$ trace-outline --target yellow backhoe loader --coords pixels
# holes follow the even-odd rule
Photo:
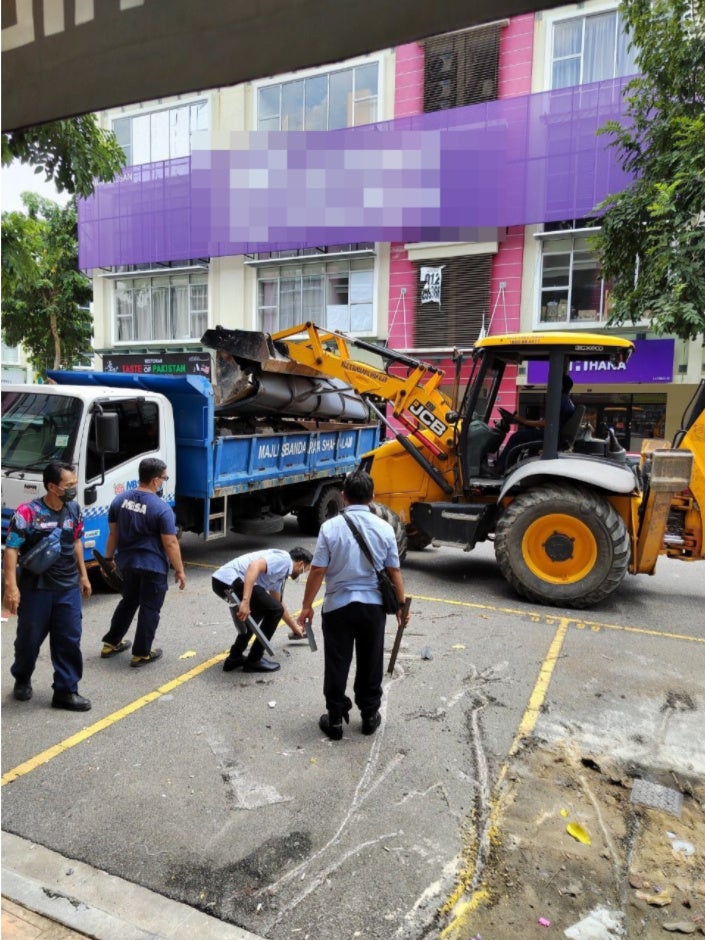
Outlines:
[[[454,391],[448,395],[442,388],[445,378],[442,370],[402,353],[306,323],[272,334],[217,328],[206,333],[202,342],[217,350],[217,371],[228,376],[234,399],[248,396],[266,376],[284,383],[294,374],[341,380],[362,396],[394,436],[363,458],[362,465],[374,478],[376,501],[389,508],[381,511],[396,527],[401,548],[420,549],[431,543],[472,549],[479,541],[494,540],[496,559],[505,578],[522,596],[539,603],[580,608],[599,603],[619,586],[626,574],[653,573],[660,553],[690,561],[703,558],[703,508],[705,501],[705,384],[700,388],[672,446],[666,441],[648,443],[640,466],[633,466],[611,430],[601,438],[583,420],[585,409],[578,405],[571,421],[559,424],[562,381],[572,362],[604,361],[619,369],[634,349],[631,341],[613,336],[567,332],[492,336],[479,340],[471,352],[471,376],[461,396],[459,376],[464,356],[457,354]],[[547,364],[545,423],[542,439],[515,448],[503,458],[501,475],[495,460],[508,431],[510,415],[495,405],[506,367],[519,367],[534,360]],[[352,358],[351,347],[364,351],[364,358]]]

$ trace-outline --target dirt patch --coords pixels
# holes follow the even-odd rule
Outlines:
[[[480,936],[485,940],[548,940],[593,914],[592,924],[604,920],[602,932],[575,934],[601,940],[613,937],[648,940],[691,933],[705,936],[705,785],[676,779],[651,781],[681,792],[683,800],[680,818],[655,807],[630,802],[634,771],[592,758],[585,759],[570,746],[549,749],[539,744],[516,756],[505,779],[502,809],[492,836],[488,865],[480,881],[490,900],[465,919],[462,940]]]

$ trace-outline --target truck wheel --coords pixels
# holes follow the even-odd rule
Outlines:
[[[571,485],[547,484],[518,495],[501,516],[496,526],[495,541],[496,558],[503,575],[517,592],[532,601],[549,605],[581,608],[593,605],[610,595],[621,583],[627,571],[630,553],[630,538],[624,522],[608,500],[594,492]]]
[[[386,505],[381,503],[373,502],[370,505],[370,510],[390,524],[394,530],[396,539],[400,563],[404,561],[407,552],[408,544],[406,530],[398,515]]]
[[[333,485],[323,489],[315,505],[298,510],[297,515],[297,520],[300,531],[307,535],[317,535],[321,525],[329,519],[339,514],[343,508],[343,502],[341,490]]]
[[[230,531],[240,534],[247,535],[264,535],[275,534],[282,531],[284,527],[284,520],[282,516],[271,513],[263,513],[261,516],[252,518],[233,518],[231,522]]]

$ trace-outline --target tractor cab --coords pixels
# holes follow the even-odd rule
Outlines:
[[[588,361],[608,361],[618,365],[627,361],[633,349],[631,341],[616,337],[562,332],[558,333],[509,334],[479,340],[473,351],[473,367],[460,410],[463,419],[459,442],[459,454],[465,490],[476,485],[478,480],[489,480],[504,476],[515,466],[528,458],[551,460],[568,450],[619,461],[627,458],[622,449],[612,437],[594,438],[590,428],[582,428],[585,408],[577,403],[569,420],[560,420],[564,378],[577,363]],[[502,473],[495,469],[497,455],[508,438],[512,415],[496,405],[499,388],[508,369],[519,371],[530,362],[545,363],[546,393],[543,430],[535,434],[536,439],[513,447],[501,460]]]

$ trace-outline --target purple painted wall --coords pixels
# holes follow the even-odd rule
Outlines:
[[[270,248],[366,241],[475,241],[477,227],[512,226],[586,216],[606,194],[623,189],[628,182],[605,139],[594,134],[607,119],[623,119],[622,79],[534,95],[524,95],[464,108],[407,117],[375,125],[329,132],[254,132],[237,136],[238,150],[193,152],[192,157],[129,169],[122,181],[100,185],[92,198],[79,203],[79,261],[82,269],[154,261],[241,254]]]

